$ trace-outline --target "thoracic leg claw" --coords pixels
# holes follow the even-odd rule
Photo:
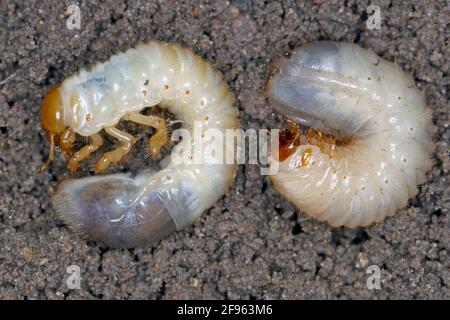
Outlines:
[[[68,166],[69,169],[72,173],[76,171],[80,162],[85,159],[96,150],[103,144],[103,140],[100,135],[100,134],[97,133],[90,136],[91,143],[85,146],[78,151],[69,159]]]
[[[136,139],[131,135],[114,127],[105,128],[105,132],[110,135],[122,142],[121,146],[111,151],[105,153],[102,157],[96,164],[95,171],[98,172],[104,171],[112,163],[117,163],[131,150],[131,146],[136,143]]]
[[[152,115],[143,115],[137,112],[132,112],[134,113],[130,113],[125,117],[130,121],[144,125],[151,126],[157,130],[155,134],[149,139],[149,154],[155,157],[159,156],[161,149],[168,141],[168,134],[167,125],[165,119],[161,117]]]

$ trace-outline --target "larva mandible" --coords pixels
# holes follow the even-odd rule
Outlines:
[[[416,195],[418,191],[417,185],[426,182],[425,174],[431,167],[430,155],[434,148],[431,136],[431,114],[427,108],[423,94],[418,90],[412,78],[402,71],[398,65],[389,62],[355,44],[325,41],[300,47],[288,58],[282,58],[277,62],[269,80],[267,92],[270,101],[275,109],[291,119],[280,135],[279,170],[277,174],[270,177],[276,189],[296,206],[309,215],[334,226],[345,226],[349,227],[366,226],[392,215],[407,204],[408,199]],[[302,126],[310,127],[307,132]]]
[[[103,155],[96,165],[96,171],[102,171],[112,163],[118,162],[131,148],[135,141],[133,136],[115,127],[121,118],[153,127],[158,131],[148,140],[151,153],[157,154],[169,139],[165,119],[140,113],[146,107],[157,105],[166,108],[184,123],[182,127],[192,133],[194,122],[200,121],[204,130],[211,128],[224,132],[228,129],[238,128],[237,110],[233,107],[234,97],[221,75],[211,65],[189,50],[179,46],[152,41],[116,55],[106,62],[98,64],[89,71],[82,70],[55,87],[44,97],[40,113],[42,127],[46,130],[51,149],[49,158],[42,170],[46,169],[53,156],[56,145],[69,158],[68,166],[71,171],[75,171],[79,163],[102,145],[101,131],[112,136],[122,143],[118,148]],[[236,164],[223,164],[175,162],[169,156],[161,161],[162,170],[156,171],[145,170],[134,177],[129,174],[117,174],[62,181],[54,197],[54,204],[59,216],[75,230],[86,237],[111,247],[128,248],[158,241],[176,230],[182,229],[222,197],[233,181],[236,169]],[[89,137],[91,142],[76,153],[72,153],[72,145],[76,134]],[[218,140],[207,143],[222,144],[215,147],[224,149],[223,143]],[[191,148],[182,141],[174,147]],[[225,152],[234,152],[234,148],[225,148]]]

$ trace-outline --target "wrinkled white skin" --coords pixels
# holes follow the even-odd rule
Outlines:
[[[351,138],[348,144],[337,147],[335,155],[331,158],[314,145],[300,145],[292,155],[280,164],[280,169],[277,175],[271,177],[276,188],[289,200],[309,215],[334,226],[345,226],[349,227],[366,226],[392,215],[407,204],[408,199],[416,195],[418,191],[417,185],[425,182],[425,174],[431,167],[430,155],[434,148],[430,133],[431,127],[430,113],[427,108],[423,94],[417,89],[413,80],[396,65],[381,58],[371,51],[353,44],[323,41],[300,48],[289,58],[283,58],[277,65],[277,70],[271,80],[268,89],[269,98],[276,109],[298,123],[316,128],[325,133],[330,133],[339,138]],[[301,154],[307,148],[312,148],[312,155],[305,167],[298,164]]]
[[[226,128],[238,128],[237,111],[233,106],[234,98],[222,77],[212,66],[190,51],[175,45],[169,45],[158,42],[150,42],[114,56],[109,61],[97,65],[90,71],[82,71],[62,83],[60,90],[63,102],[65,122],[78,134],[89,136],[107,126],[115,125],[127,112],[138,111],[150,106],[159,105],[166,108],[182,121],[182,127],[193,133],[194,121],[202,121],[203,130],[214,128],[224,133]],[[161,162],[163,169],[157,172],[143,171],[135,177],[123,174],[91,177],[63,182],[57,191],[54,202],[58,213],[74,229],[87,237],[112,247],[129,248],[160,240],[175,229],[179,230],[189,224],[205,210],[211,207],[226,191],[234,179],[236,165],[214,164],[175,164],[169,156]],[[178,144],[175,149],[193,147],[184,141]],[[235,150],[224,149],[224,157]],[[223,148],[222,141],[213,142]],[[90,114],[90,121],[86,121],[86,114]],[[212,142],[203,140],[202,145]]]

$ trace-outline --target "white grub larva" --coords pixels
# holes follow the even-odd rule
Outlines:
[[[430,155],[434,148],[430,132],[432,127],[424,96],[416,87],[413,79],[401,70],[399,66],[382,59],[370,50],[366,50],[354,44],[325,41],[301,47],[288,58],[282,58],[276,65],[268,85],[268,96],[275,109],[292,120],[280,135],[279,172],[271,178],[277,190],[300,209],[309,215],[332,225],[349,227],[366,226],[392,215],[407,204],[408,199],[416,195],[418,191],[417,185],[426,182],[425,174],[431,167]],[[310,127],[305,133],[302,126]]]
[[[41,123],[47,134],[51,147],[49,159],[44,166],[44,171],[53,157],[54,149],[57,145],[68,158],[68,166],[71,171],[75,171],[79,163],[102,145],[100,132],[108,134],[121,142],[118,148],[103,155],[96,165],[96,171],[103,171],[109,164],[118,162],[131,148],[135,141],[133,136],[115,127],[121,119],[155,127],[156,133],[148,140],[151,154],[157,154],[169,139],[165,118],[140,114],[144,108],[157,105],[167,109],[183,123],[182,127],[192,133],[195,121],[202,121],[203,130],[211,128],[222,131],[239,128],[233,95],[219,73],[208,63],[187,49],[177,46],[153,41],[113,56],[109,61],[96,65],[89,71],[82,70],[53,88],[44,98],[41,108]],[[176,162],[169,156],[161,161],[162,170],[156,171],[145,170],[134,177],[129,174],[117,174],[62,181],[54,197],[55,210],[76,232],[111,247],[128,248],[157,242],[175,230],[179,230],[189,224],[205,210],[212,206],[226,191],[233,181],[236,169],[236,164],[196,164],[180,161]],[[90,144],[73,154],[71,150],[75,134],[90,137]],[[179,147],[188,141],[182,141],[175,148]],[[225,152],[235,152],[227,148]],[[225,147],[218,144],[217,149]]]

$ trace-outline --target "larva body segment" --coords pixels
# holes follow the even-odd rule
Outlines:
[[[289,200],[306,213],[333,226],[345,226],[349,227],[366,226],[392,215],[407,204],[408,199],[418,194],[417,185],[425,182],[425,174],[431,167],[430,153],[434,150],[430,132],[431,126],[430,113],[427,109],[424,96],[416,87],[412,78],[406,74],[397,66],[354,44],[324,41],[300,48],[288,58],[282,58],[276,65],[268,86],[268,96],[274,108],[299,124],[313,128],[313,139],[298,132],[298,137],[292,139],[292,131],[289,136],[291,145],[287,148],[286,141],[281,141],[279,172],[271,178],[276,188]]]
[[[193,136],[194,123],[201,123],[203,131],[212,128],[225,134],[225,130],[238,128],[237,111],[233,106],[234,97],[221,75],[208,63],[187,49],[158,42],[150,42],[114,56],[109,61],[97,65],[90,71],[82,71],[62,83],[59,89],[65,124],[77,134],[94,137],[103,129],[115,126],[120,119],[143,120],[137,112],[147,107],[158,105],[167,109],[182,121],[182,127]],[[139,246],[150,242],[155,243],[175,230],[179,230],[186,226],[223,196],[233,181],[236,169],[236,164],[219,164],[204,162],[196,164],[189,160],[176,162],[169,156],[161,161],[162,170],[156,172],[145,170],[134,177],[129,174],[118,174],[63,181],[58,188],[54,200],[57,213],[75,230],[89,238],[112,247],[126,248]],[[182,140],[172,151],[183,157],[192,157],[181,149],[192,150],[194,142]],[[229,152],[234,158],[234,149],[226,148],[221,140],[201,141],[224,151],[224,159]]]

